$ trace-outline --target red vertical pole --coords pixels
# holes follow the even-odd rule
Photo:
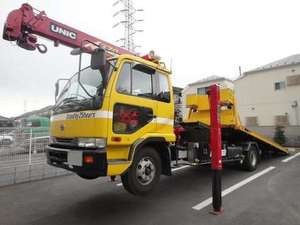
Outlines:
[[[212,202],[213,208],[213,214],[219,214],[223,211],[222,206],[222,196],[221,191],[222,193],[221,179],[222,163],[222,159],[221,144],[222,146],[221,133],[220,108],[220,89],[218,85],[214,84],[209,87],[209,92],[210,114],[210,139],[211,161],[211,166],[213,174],[212,181],[212,194],[213,198]]]

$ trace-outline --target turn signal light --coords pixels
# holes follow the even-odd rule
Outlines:
[[[94,158],[91,156],[84,156],[84,160],[83,158],[84,163],[89,164],[93,164],[94,162]]]
[[[121,142],[122,140],[122,138],[120,137],[113,137],[110,139],[114,142]]]

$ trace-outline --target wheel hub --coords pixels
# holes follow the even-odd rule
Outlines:
[[[136,172],[136,176],[139,183],[143,185],[147,185],[152,182],[155,176],[156,169],[150,157],[143,157],[139,162],[137,166]]]

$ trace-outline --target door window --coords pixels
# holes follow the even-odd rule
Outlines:
[[[141,64],[137,64],[133,65],[129,63],[124,63],[124,64],[119,75],[116,88],[119,93],[131,95],[140,97],[153,98],[153,75],[155,72],[155,70],[151,68]]]
[[[127,63],[124,63],[120,73],[119,76],[117,83],[117,87],[116,88],[119,93],[127,94],[131,94],[131,64]]]
[[[144,73],[146,72],[133,68],[132,73],[132,92],[131,94],[135,96],[138,96],[151,98],[152,96],[152,74]]]
[[[170,89],[167,76],[159,73],[157,73],[159,85],[158,86],[157,100],[169,103],[170,101]]]
[[[150,108],[137,106],[118,103],[114,105],[113,118],[113,129],[114,133],[121,134],[128,134],[133,133],[143,127],[153,119],[153,110]]]

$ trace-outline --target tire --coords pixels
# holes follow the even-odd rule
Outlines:
[[[242,164],[242,168],[245,170],[249,171],[253,171],[256,170],[259,160],[258,152],[256,148],[253,146],[252,145],[247,153],[246,151],[246,154]]]
[[[161,173],[161,159],[158,153],[154,148],[148,147],[144,147],[136,152],[136,153],[132,164],[125,174],[121,175],[122,184],[127,191],[132,194],[137,195],[144,195],[152,191],[156,185],[159,181]]]
[[[89,174],[80,172],[75,173],[80,177],[84,179],[91,180],[95,179],[99,177],[98,175]]]

